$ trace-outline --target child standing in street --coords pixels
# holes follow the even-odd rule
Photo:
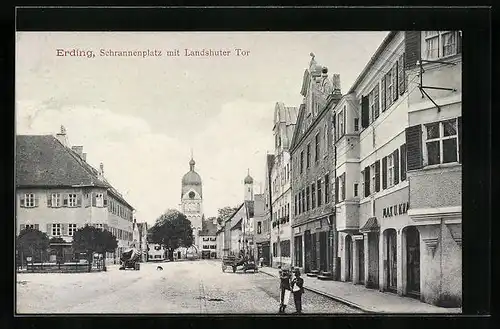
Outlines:
[[[288,270],[283,269],[283,271],[279,266],[280,272],[279,270],[280,276],[280,306],[279,313],[285,313],[285,309],[288,304],[290,295],[291,294],[290,279],[290,275]]]
[[[304,291],[303,285],[304,281],[300,276],[300,271],[298,268],[294,270],[295,277],[292,279],[291,284],[291,288],[293,293],[296,312],[294,312],[298,314],[302,313],[302,302],[301,298]]]

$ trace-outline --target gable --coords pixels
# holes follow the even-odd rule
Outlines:
[[[304,129],[303,125],[304,125],[303,121],[305,110],[305,105],[301,104],[299,109],[298,116],[293,135],[291,147],[292,150],[299,145],[298,144],[298,143],[303,134],[301,133]]]

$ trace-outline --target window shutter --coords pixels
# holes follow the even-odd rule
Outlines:
[[[405,132],[406,136],[406,148],[407,160],[406,162],[407,166],[407,170],[414,170],[421,169],[423,165],[422,146],[422,132],[421,125],[417,125],[406,128]]]
[[[34,224],[35,229],[38,230],[39,230],[39,224]]]
[[[405,91],[404,82],[405,84],[404,73],[405,73],[403,61],[404,55],[403,53],[399,58],[398,75],[398,82],[399,94],[402,95]]]
[[[63,194],[63,207],[68,207],[68,201],[69,195],[67,194]]]
[[[69,235],[68,228],[68,224],[61,224],[61,235]]]
[[[384,75],[381,80],[381,90],[380,94],[381,104],[381,111],[384,112],[386,108],[386,76]]]
[[[92,206],[95,207],[96,207],[96,196],[95,192],[92,192]]]
[[[51,235],[52,235],[51,229],[52,225],[53,224],[48,223],[47,225],[46,223],[46,234],[50,236]]]
[[[398,62],[396,61],[393,67],[392,77],[393,79],[393,101],[396,101],[398,98]]]
[[[405,181],[406,179],[406,144],[402,144],[400,148],[401,169],[401,181]]]
[[[362,111],[361,116],[362,116],[361,120],[362,128],[367,128],[369,125],[369,101],[367,96],[362,96],[362,103],[361,107]]]
[[[47,193],[47,207],[50,207],[48,208],[52,207],[52,197],[51,193]]]
[[[106,207],[108,206],[108,201],[107,196],[103,196],[103,206]]]
[[[21,194],[20,199],[20,207],[25,207],[25,194]]]
[[[457,53],[460,54],[462,50],[462,36],[461,31],[457,31],[456,34],[457,32]]]
[[[21,224],[20,227],[20,231],[24,230],[26,226],[25,224]]]
[[[393,154],[394,174],[394,185],[397,185],[399,182],[399,149],[396,149]]]
[[[380,191],[380,160],[377,160],[375,163],[375,191],[378,192]]]
[[[459,162],[462,163],[462,127],[462,116],[461,116],[457,118],[458,132],[458,139],[459,157]]]
[[[342,200],[345,200],[345,185],[346,187],[345,181],[346,183],[345,176],[345,171],[342,175]]]
[[[380,102],[379,97],[380,99],[380,93],[379,88],[380,83],[377,83],[374,90],[374,96],[373,94],[374,100],[375,103],[375,99],[377,99],[376,103],[374,104],[375,108],[375,112],[374,114],[375,118],[373,119],[377,119],[379,116],[380,111],[379,110]]]
[[[336,177],[335,182],[335,202],[338,203],[339,201],[339,177]]]
[[[78,194],[77,193],[77,198],[76,202],[77,200],[76,206],[80,208],[81,208],[82,204],[82,195]]]
[[[365,192],[364,190],[365,197],[368,197],[370,194],[370,167],[365,167],[364,173],[365,177],[364,176],[365,182]]]
[[[358,193],[361,198],[364,196],[364,188],[363,191],[359,191]],[[364,183],[364,170],[362,170],[361,173],[361,179]],[[363,185],[364,187],[364,184]]]
[[[386,189],[387,187],[387,156],[384,156],[382,160],[382,189]]]
[[[404,40],[405,38],[405,51],[404,49],[405,57],[405,61],[406,69],[412,69],[416,67],[416,63],[421,57],[421,31],[405,31]]]

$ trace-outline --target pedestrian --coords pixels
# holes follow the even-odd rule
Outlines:
[[[279,270],[280,268],[279,274],[280,272],[280,304],[279,313],[285,313],[286,306],[288,305],[289,300],[291,292],[290,281],[290,274],[288,270],[284,269],[282,270],[280,265]]]
[[[303,285],[304,281],[300,276],[300,269],[296,268],[294,271],[295,277],[292,279],[291,284],[291,289],[293,293],[294,300],[296,311],[295,313],[299,314],[302,313],[302,295],[304,291]]]

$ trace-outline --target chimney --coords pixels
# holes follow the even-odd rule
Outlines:
[[[83,147],[83,146],[73,146],[71,147],[74,152],[76,152],[82,159]]]
[[[103,168],[103,164],[101,161],[100,166],[100,170],[99,171],[100,175],[103,175],[104,171]]]
[[[83,161],[86,161],[86,157],[87,153],[82,153],[82,157]]]
[[[60,132],[56,134],[56,137],[64,146],[69,147],[68,139],[67,138],[66,134],[66,130],[64,126],[62,124],[60,127]]]

